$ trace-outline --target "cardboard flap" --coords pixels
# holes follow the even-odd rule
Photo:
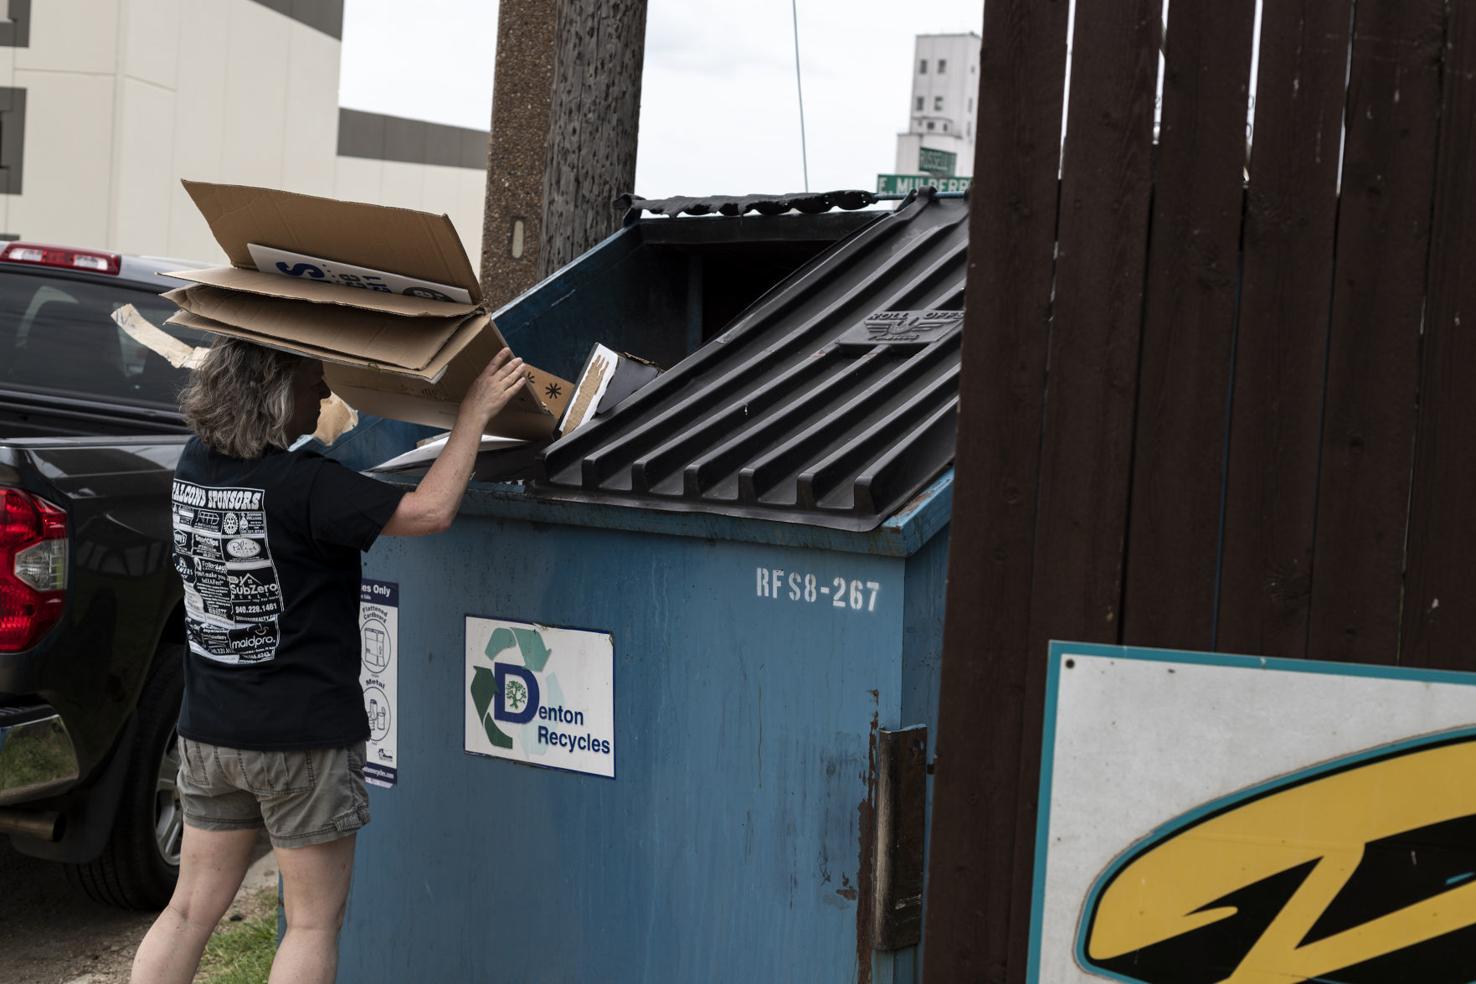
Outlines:
[[[407,209],[341,201],[272,189],[184,180],[183,184],[234,267],[254,269],[248,243],[256,243],[467,289],[475,304],[481,298],[478,281],[449,217]]]
[[[461,347],[432,386],[426,386],[423,379],[402,375],[388,376],[375,366],[338,359],[332,376],[346,387],[365,390],[372,389],[389,395],[424,396],[452,404],[451,412],[453,423],[456,406],[472,383],[498,353],[507,346],[496,326],[484,317],[470,323],[482,325],[474,338]],[[541,396],[543,391],[552,391],[567,400],[568,382],[525,365],[526,382],[502,413],[518,412],[552,417],[554,412]],[[489,432],[522,435],[490,428]],[[394,416],[371,409],[373,413],[383,416]]]
[[[210,320],[181,309],[172,314],[165,323],[215,335],[237,338],[258,345],[328,362],[342,358],[341,353],[327,351],[297,342],[271,337]]]
[[[166,360],[174,368],[194,369],[200,367],[209,348],[194,347],[166,333],[142,316],[132,304],[125,304],[113,311],[112,320],[132,339]]]
[[[165,273],[166,276],[193,283],[239,291],[261,296],[337,305],[406,317],[443,317],[464,316],[475,310],[475,305],[450,302],[343,286],[338,284],[282,276],[255,270],[230,267],[216,267]]]
[[[455,426],[459,405],[445,401],[429,389],[395,392],[382,390],[383,377],[367,380],[351,367],[332,365],[326,367],[325,378],[330,388],[359,412],[446,429]],[[555,418],[543,412],[532,412],[509,407],[487,424],[486,432],[533,441],[553,434]]]
[[[296,300],[249,295],[217,287],[196,285],[168,291],[164,296],[189,313],[215,322],[286,341],[295,341],[321,351],[338,353],[352,359],[409,370],[425,370],[436,358],[467,317],[421,318],[409,323],[402,317],[333,305],[325,306]]]
[[[325,366],[325,377],[332,390],[361,412],[449,429],[455,424],[460,402],[470,384],[506,344],[492,322],[484,321],[485,327],[463,348],[440,379],[430,382],[386,373],[360,365],[338,363]],[[525,365],[527,381],[511,402],[487,424],[486,432],[527,439],[549,437],[570,389],[568,381]]]
[[[243,328],[215,321],[181,309],[173,314],[166,322],[195,330],[234,338],[332,364],[351,366],[380,375],[383,380],[408,379],[423,383],[436,383],[443,377],[449,364],[476,339],[482,329],[483,321],[477,318],[467,319],[427,367],[418,371],[370,362],[297,340],[262,334]]]

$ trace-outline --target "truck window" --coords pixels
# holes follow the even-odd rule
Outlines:
[[[151,291],[7,271],[0,275],[0,387],[86,396],[113,401],[172,407],[188,373],[174,368],[161,357],[138,344],[111,321],[111,312],[125,304],[133,304],[144,317],[169,333],[195,346],[209,343],[200,333],[163,324],[175,307]]]

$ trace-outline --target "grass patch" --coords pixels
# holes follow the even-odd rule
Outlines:
[[[201,962],[197,979],[201,984],[266,984],[277,943],[277,894],[275,888],[267,888],[248,896],[233,912],[240,912],[243,918],[239,921],[223,920],[209,939]]]
[[[0,785],[9,788],[21,788],[50,781],[56,777],[75,773],[76,763],[66,742],[53,740],[54,727],[46,729],[45,733],[32,729],[10,739],[6,749],[7,768],[0,768]]]

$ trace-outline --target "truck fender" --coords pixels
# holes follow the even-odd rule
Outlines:
[[[67,795],[59,805],[63,824],[62,834],[58,841],[50,842],[22,835],[11,835],[11,843],[20,853],[41,859],[71,863],[83,863],[96,859],[107,842],[112,829],[137,732],[137,714],[129,718],[105,765],[94,782],[81,791],[84,795]]]

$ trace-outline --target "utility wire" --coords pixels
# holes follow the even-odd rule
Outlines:
[[[800,67],[800,50],[798,36],[797,7],[797,0],[792,0],[792,5],[796,74],[796,83],[799,106],[803,176],[804,180],[804,192],[809,193],[807,157],[805,126]]]

